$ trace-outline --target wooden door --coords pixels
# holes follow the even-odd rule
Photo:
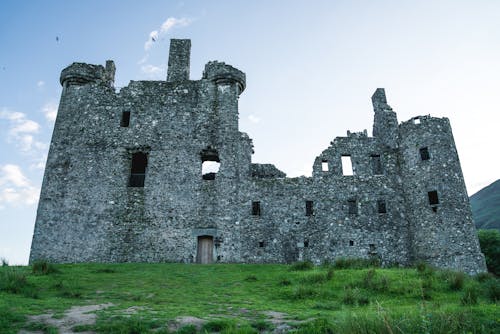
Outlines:
[[[205,264],[212,263],[213,261],[213,237],[211,236],[199,236],[198,239],[197,259],[197,263]]]

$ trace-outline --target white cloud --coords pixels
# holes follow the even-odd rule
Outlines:
[[[37,87],[42,88],[45,84],[45,82],[41,80],[37,82]]]
[[[58,110],[58,106],[56,103],[52,102],[48,102],[42,107],[42,111],[44,114],[46,119],[51,122],[54,122],[56,118]]]
[[[141,71],[149,77],[149,78],[154,79],[158,79],[165,75],[165,67],[164,65],[156,66],[150,64],[146,64],[141,66]]]
[[[23,173],[21,169],[18,165],[10,164],[0,165],[0,206],[5,207],[5,205],[32,205],[37,203],[39,195],[39,188],[35,187]]]
[[[37,141],[32,134],[38,133],[41,127],[38,123],[32,120],[28,119],[24,113],[11,111],[5,108],[0,111],[0,119],[5,119],[9,121],[8,140],[9,142],[13,142],[24,152],[29,152],[34,149],[41,150],[45,150],[48,146],[47,144]]]
[[[260,122],[261,120],[260,118],[252,114],[248,116],[248,120],[252,123],[256,124]]]
[[[155,30],[151,31],[146,42],[145,41],[144,48],[147,52],[159,38],[165,35],[174,28],[179,27],[185,27],[191,24],[192,20],[188,18],[180,18],[170,17],[165,20],[160,27],[159,31]]]

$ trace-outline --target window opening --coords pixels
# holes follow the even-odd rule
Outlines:
[[[122,114],[122,116],[120,124],[121,127],[128,127],[130,122],[130,112],[128,111],[124,111]]]
[[[303,243],[304,247],[305,248],[309,247],[309,242],[307,239],[303,241],[305,242]]]
[[[414,118],[413,121],[413,123],[417,125],[421,123],[421,122],[420,118]]]
[[[354,215],[358,213],[357,202],[355,199],[351,199],[349,200],[348,201],[348,213]]]
[[[427,147],[423,147],[419,149],[421,160],[424,161],[429,160],[430,158],[429,152]]]
[[[259,201],[255,201],[253,202],[252,203],[252,215],[256,216],[260,216],[261,214],[260,206],[260,202]]]
[[[259,247],[262,248],[264,247],[264,241],[260,241],[259,243]]]
[[[322,165],[321,163],[322,169],[322,171],[325,172],[329,171],[329,167],[328,162],[327,160],[322,160]]]
[[[202,180],[215,180],[216,175],[219,171],[220,165],[220,161],[219,156],[217,151],[209,146],[208,148],[203,150],[200,154],[202,162]]]
[[[313,201],[306,201],[306,216],[312,216],[313,214]]]
[[[378,213],[384,213],[388,212],[386,210],[386,201],[384,200],[379,200],[377,201]]]
[[[342,155],[341,157],[342,167],[342,171],[344,176],[350,176],[354,175],[353,170],[352,164],[352,160],[350,155]]]
[[[131,170],[129,182],[129,187],[144,187],[146,170],[148,158],[146,153],[141,152],[133,153],[132,157]]]
[[[349,241],[349,246],[354,246],[354,241],[352,240]]]
[[[380,155],[372,155],[371,157],[372,171],[374,175],[381,175],[382,173],[382,167]]]
[[[429,191],[428,194],[429,204],[432,205],[438,205],[439,203],[438,194],[436,190],[432,190],[434,191]]]

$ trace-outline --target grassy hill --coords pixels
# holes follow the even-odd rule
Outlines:
[[[421,264],[414,269],[385,269],[369,267],[363,261],[345,260],[334,264],[315,267],[306,262],[293,265],[248,265],[242,264],[210,265],[162,264],[97,264],[51,265],[41,262],[34,267],[0,267],[0,333],[15,333],[24,328],[26,334],[36,330],[46,333],[96,332],[101,333],[313,333],[500,333],[500,312],[498,306],[500,295],[500,285],[498,280],[486,274],[471,278],[461,273],[440,271]]]
[[[500,180],[498,180],[474,194],[470,198],[471,207],[475,223],[478,229],[500,229]]]

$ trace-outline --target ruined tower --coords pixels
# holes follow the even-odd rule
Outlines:
[[[156,262],[167,261],[209,263],[214,262],[283,263],[307,259],[317,263],[341,257],[379,258],[383,264],[409,265],[420,259],[441,267],[476,273],[485,270],[484,260],[478,245],[459,162],[448,120],[423,115],[398,125],[396,113],[389,106],[383,89],[378,88],[372,98],[374,113],[373,138],[365,132],[348,132],[346,137],[338,137],[314,160],[312,177],[289,178],[273,165],[252,163],[253,144],[250,138],[238,129],[238,98],[246,87],[245,73],[217,60],[207,63],[200,80],[190,80],[190,40],[171,40],[166,81],[133,81],[117,93],[113,87],[115,68],[112,61],[106,62],[106,66],[74,63],[63,70],[60,79],[63,89],[46,167],[29,261],[42,258],[57,262],[118,262],[133,261]]]

